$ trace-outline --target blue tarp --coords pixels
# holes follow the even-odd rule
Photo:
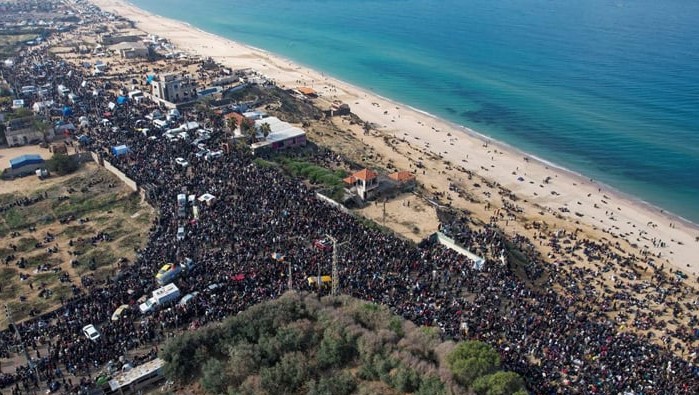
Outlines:
[[[152,84],[150,83],[155,79],[155,75],[147,75],[146,83],[148,84]]]
[[[118,156],[126,154],[129,152],[129,148],[125,145],[119,145],[121,146],[116,146],[112,147],[112,153],[114,156]]]
[[[72,108],[68,106],[64,106],[62,112],[63,116],[69,116],[73,114]]]
[[[85,135],[82,135],[78,137],[78,141],[82,144],[89,144],[91,140],[89,136]]]
[[[122,104],[126,103],[128,100],[128,98],[124,96],[119,96],[117,99],[117,104],[121,105]]]
[[[40,155],[36,154],[29,154],[10,159],[11,168],[14,169],[20,168],[27,165],[40,164],[44,162]]]

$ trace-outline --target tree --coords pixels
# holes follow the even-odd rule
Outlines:
[[[49,124],[45,119],[39,118],[35,118],[32,123],[33,123],[33,127],[39,132],[40,132],[42,136],[43,142],[48,144],[49,143],[49,139],[48,138],[50,125]]]
[[[4,123],[0,123],[0,145],[5,145],[7,144],[5,132],[6,130],[6,126]]]
[[[265,368],[260,371],[260,375],[262,387],[272,394],[294,393],[306,380],[309,374],[308,363],[305,356],[298,352],[286,353],[277,364],[269,368]]]
[[[254,143],[256,139],[256,131],[254,127],[254,123],[248,119],[247,118],[242,120],[240,124],[241,132],[244,136],[248,137],[249,141],[253,142]]]
[[[500,371],[493,374],[483,376],[475,380],[472,389],[479,395],[496,395],[527,394],[522,378],[518,374],[513,372]]]
[[[76,171],[79,167],[79,163],[73,158],[64,154],[57,153],[53,155],[51,159],[47,163],[47,168],[51,171],[56,173],[62,175],[70,174]]]
[[[265,139],[270,134],[271,130],[271,126],[266,122],[265,122],[260,125],[260,131],[263,135]]]
[[[318,382],[312,381],[309,386],[308,395],[348,395],[353,393],[357,386],[357,382],[351,374],[345,371],[338,374],[334,374],[320,378]]]
[[[202,368],[202,376],[200,380],[201,385],[208,393],[217,394],[223,393],[227,385],[227,380],[224,373],[224,366],[222,362],[215,358],[211,358],[205,362]]]
[[[232,136],[237,127],[238,127],[238,121],[236,117],[230,117],[227,121],[227,125],[230,130]]]
[[[478,341],[467,341],[458,344],[454,349],[447,357],[447,362],[455,380],[468,388],[479,377],[490,374],[500,366],[500,357],[494,349],[485,343]]]

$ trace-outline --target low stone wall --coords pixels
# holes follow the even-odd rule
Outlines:
[[[320,193],[316,193],[316,197],[320,200],[331,205],[332,206],[337,208],[341,211],[348,214],[352,214],[353,215],[346,207],[332,199]]]
[[[128,177],[122,172],[106,160],[102,160],[104,168],[117,176],[121,180],[129,187],[134,191],[138,191],[138,187],[137,183]]]
[[[481,269],[485,261],[485,259],[465,249],[464,247],[460,246],[452,239],[440,232],[437,232],[436,235],[438,242],[448,248],[462,255],[464,255],[474,262],[473,268],[479,270]]]

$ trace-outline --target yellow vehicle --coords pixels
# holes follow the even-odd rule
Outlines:
[[[124,312],[125,311],[129,309],[129,305],[125,304],[119,306],[114,312],[111,318],[112,321],[118,321],[121,317]]]
[[[325,275],[321,276],[321,282],[323,286],[329,286],[332,282],[332,277],[328,275]],[[318,276],[309,276],[307,279],[309,285],[312,286],[317,286],[318,278]]]

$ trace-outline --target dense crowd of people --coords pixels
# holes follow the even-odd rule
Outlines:
[[[136,262],[122,265],[119,274],[103,283],[96,283],[52,313],[18,325],[36,359],[38,376],[26,366],[1,374],[0,384],[18,393],[32,389],[35,383],[61,380],[68,392],[81,392],[95,380],[68,381],[69,375],[94,376],[101,367],[135,349],[148,349],[181,330],[217,321],[287,291],[287,262],[291,263],[294,288],[311,290],[307,277],[331,272],[331,252],[317,247],[314,242],[329,235],[346,244],[340,248],[339,287],[342,293],[385,305],[416,324],[439,327],[445,337],[480,339],[498,348],[505,368],[521,373],[532,393],[641,394],[699,394],[696,336],[685,360],[656,344],[623,330],[590,308],[581,310],[578,299],[557,292],[552,285],[563,282],[563,274],[550,276],[539,288],[515,275],[512,267],[499,259],[507,240],[494,222],[479,230],[472,230],[461,221],[442,225],[442,230],[487,259],[480,271],[467,258],[428,240],[416,246],[396,236],[362,224],[352,216],[322,202],[301,180],[288,178],[278,168],[257,166],[249,153],[234,147],[219,159],[196,155],[197,149],[186,139],[170,141],[136,132],[136,123],[158,107],[150,101],[128,102],[110,110],[106,104],[117,101],[115,92],[84,84],[81,70],[37,52],[15,59],[15,67],[4,74],[16,85],[36,76],[37,64],[82,98],[82,103],[66,121],[85,115],[92,125],[77,132],[91,137],[83,148],[98,153],[147,191],[147,199],[158,211],[145,247],[140,250]],[[175,280],[182,293],[200,292],[191,302],[140,315],[137,298],[158,288],[153,276],[164,263],[182,261],[188,256],[197,264],[188,274]],[[186,219],[178,216],[176,195],[180,193],[200,195],[208,193],[217,198],[211,205],[202,204],[196,220],[189,209]],[[544,259],[531,252],[526,271],[531,280],[541,279]],[[13,332],[0,333],[0,349],[6,357],[18,344]],[[80,329],[87,324],[98,324],[101,336],[96,342],[84,337]],[[225,138],[222,130],[213,129],[207,146],[218,149]],[[112,322],[111,315],[123,303],[135,307],[121,319]],[[586,254],[593,257],[601,247],[589,241],[581,244]],[[197,120],[203,125],[210,122],[194,112],[185,112],[182,121]],[[127,144],[129,155],[114,156],[110,153],[113,146]],[[510,241],[526,251],[529,240],[518,235]],[[185,239],[177,240],[177,228],[185,226]],[[178,156],[187,159],[187,168],[174,162]],[[284,262],[271,258],[275,252],[284,255]],[[110,126],[99,122],[108,113]],[[48,346],[48,353],[38,353],[41,345]],[[65,99],[54,93],[57,103]]]

